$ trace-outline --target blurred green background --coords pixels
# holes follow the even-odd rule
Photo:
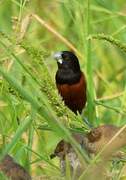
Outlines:
[[[73,44],[76,49],[81,55],[79,58],[82,70],[87,74],[88,74],[86,66],[87,61],[86,58],[85,50],[87,43],[86,30],[86,1],[80,0],[22,0],[0,0],[0,31],[3,32],[12,39],[17,41],[22,36],[28,40],[30,44],[36,48],[41,49],[46,55],[44,60],[49,70],[53,81],[55,81],[56,64],[52,59],[52,54],[57,51],[62,50],[71,50],[57,35],[50,32],[45,26],[40,24],[34,16],[29,20],[29,15],[34,14],[38,15],[43,20],[53,29],[55,30]],[[34,152],[33,154],[31,163],[27,162],[28,154],[27,149],[25,145],[27,142],[29,147],[46,158],[51,153],[59,139],[58,135],[54,134],[53,132],[37,130],[37,124],[44,124],[45,120],[35,114],[34,109],[32,109],[8,83],[0,76],[0,129],[1,147],[3,150],[6,143],[10,142],[18,127],[21,122],[29,117],[35,120],[29,129],[22,136],[13,148],[12,153],[18,161],[27,168],[32,167],[32,174],[36,176],[42,173],[51,174],[53,171],[47,162],[39,163],[40,157],[34,157]],[[96,117],[91,121],[97,121],[94,125],[107,124],[113,124],[119,126],[126,124],[126,69],[126,53],[120,50],[120,48],[106,41],[92,38],[90,51],[93,70],[93,77],[95,96],[96,101],[100,105],[96,105]],[[114,1],[106,0],[92,0],[90,3],[90,31],[91,35],[102,33],[111,36],[116,39],[125,44],[126,38],[126,5],[125,0],[118,0]],[[8,54],[7,49],[5,50],[1,45],[0,50],[0,64],[4,66],[6,70],[10,72],[22,86],[26,88],[33,96],[37,95],[38,91],[37,87],[30,78],[23,70],[21,66]],[[25,66],[32,67],[37,71],[37,63],[35,64],[16,43],[10,44],[6,38],[2,38],[2,41],[6,44],[8,48],[12,50],[15,55],[21,59],[21,61]],[[41,73],[37,78],[42,80]],[[86,116],[86,109],[82,116]],[[54,160],[54,164],[57,164],[57,160]],[[32,141],[28,139],[36,139]]]

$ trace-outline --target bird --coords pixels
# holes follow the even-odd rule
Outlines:
[[[20,165],[14,161],[13,157],[12,157],[8,154],[7,154],[0,163],[0,171],[4,173],[9,179],[14,180],[30,180],[32,179],[28,172]]]
[[[76,114],[77,114],[78,111],[81,114],[84,107],[85,107],[86,101],[86,79],[84,73],[81,71],[79,61],[77,57],[73,52],[67,51],[59,51],[54,54],[54,59],[57,61],[58,69],[55,76],[56,86],[58,90],[58,91],[62,98],[66,106]]]

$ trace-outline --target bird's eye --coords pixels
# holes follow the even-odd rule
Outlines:
[[[64,60],[69,60],[69,57],[68,56],[63,54],[62,56]]]
[[[69,56],[68,58],[66,55],[65,60],[69,60]]]

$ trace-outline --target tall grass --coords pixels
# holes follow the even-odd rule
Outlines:
[[[108,0],[104,1],[95,0],[77,1],[73,0],[57,1],[50,2],[45,0],[41,1],[12,0],[10,1],[0,1],[0,29],[1,33],[0,48],[0,116],[0,131],[1,155],[1,160],[6,153],[10,153],[24,166],[31,172],[33,177],[46,175],[49,179],[51,177],[60,179],[59,164],[56,159],[50,160],[49,156],[52,152],[59,140],[63,138],[72,143],[73,147],[78,154],[84,166],[88,167],[87,171],[95,166],[96,160],[91,161],[87,155],[74,140],[71,135],[71,131],[87,133],[91,129],[83,121],[85,118],[94,126],[102,124],[113,124],[119,126],[126,124],[126,95],[125,87],[126,83],[125,58],[126,45],[125,24],[126,17],[124,5],[125,0],[113,2]],[[86,75],[88,91],[87,89],[88,101],[82,116],[76,116],[67,108],[64,105],[56,90],[54,79],[56,68],[55,62],[52,60],[51,55],[53,52],[66,49],[75,51],[80,61],[81,67]],[[69,167],[69,162],[66,161],[67,167],[66,175],[67,179],[71,179]],[[79,179],[83,179],[85,175],[83,173]],[[124,162],[122,168],[126,167]],[[3,16],[6,11],[7,16]],[[89,173],[88,178],[92,177]],[[114,172],[116,174],[116,167]]]

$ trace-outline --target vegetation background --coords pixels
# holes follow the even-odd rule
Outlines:
[[[63,122],[69,127],[75,130],[88,131],[82,119],[87,118],[89,122],[93,127],[103,124],[113,124],[119,126],[126,125],[126,43],[126,5],[125,0],[118,0],[114,1],[106,0],[52,0],[0,0],[0,7],[0,75],[0,130],[1,158],[7,153],[12,154],[15,159],[27,169],[29,170],[34,178],[45,177],[56,179],[60,176],[58,159],[50,160],[49,156],[53,151],[58,141],[64,137],[72,141],[68,129],[64,127]],[[88,86],[88,101],[87,106],[81,118],[78,114],[77,118],[62,104],[54,85],[55,80],[56,64],[52,57],[53,53],[61,50],[73,50],[78,56],[82,69],[86,74]],[[119,175],[125,163],[119,167]],[[116,179],[118,177],[116,173],[112,177]],[[79,150],[78,146],[74,144],[75,148]]]

